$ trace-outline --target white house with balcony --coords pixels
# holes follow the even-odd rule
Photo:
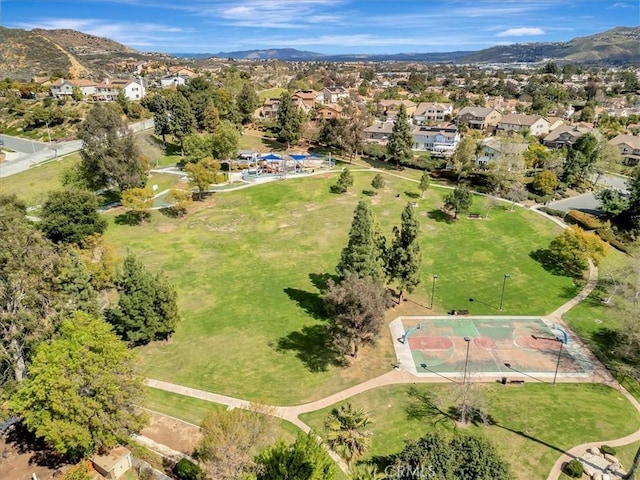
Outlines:
[[[460,135],[456,126],[441,127],[435,126],[416,126],[413,131],[414,142],[413,151],[425,151],[437,156],[445,156],[452,155],[455,151],[460,141]]]
[[[421,102],[417,106],[413,115],[413,120],[416,125],[432,122],[443,122],[452,116],[453,110],[452,105],[448,103],[443,103]]]

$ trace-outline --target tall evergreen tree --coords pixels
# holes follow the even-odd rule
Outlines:
[[[281,441],[261,452],[256,459],[257,467],[257,480],[333,480],[337,475],[335,464],[317,437],[315,433],[310,432],[306,434],[300,433],[294,443],[289,445]]]
[[[196,118],[193,112],[189,101],[181,94],[177,94],[173,99],[170,106],[170,126],[171,132],[180,142],[182,155],[184,155],[184,138],[195,131]]]
[[[259,99],[258,95],[253,87],[249,82],[245,82],[241,90],[236,99],[237,108],[240,114],[242,123],[245,124],[251,122],[254,112],[259,104]]]
[[[106,320],[114,326],[114,331],[131,346],[142,345],[154,340],[166,340],[174,331],[177,323],[180,319],[177,306],[177,294],[164,276],[150,272],[145,267],[133,254],[129,254],[124,260],[123,267],[116,280],[116,287],[119,297],[117,306],[106,311]]]
[[[123,190],[130,188],[142,186],[146,183],[148,167],[146,160],[140,153],[132,133],[114,110],[104,107],[97,102],[93,107],[84,121],[78,129],[79,136],[83,143],[81,151],[81,161],[79,165],[79,175],[84,179],[87,186],[93,189],[108,188],[114,187]]]
[[[343,278],[348,271],[361,277],[369,276],[375,279],[380,280],[384,278],[385,270],[385,262],[384,258],[386,249],[385,240],[380,231],[371,208],[367,202],[361,200],[355,210],[349,235],[348,245],[343,249],[340,261],[336,268],[337,271]]]
[[[280,101],[277,118],[278,128],[278,140],[287,144],[288,149],[292,143],[297,142],[300,138],[302,127],[302,113],[294,104],[291,96],[288,92],[284,92],[280,97]]]
[[[394,226],[394,236],[389,257],[388,269],[390,278],[398,281],[400,289],[399,302],[402,301],[404,291],[411,293],[420,282],[419,271],[422,259],[421,249],[418,242],[419,228],[419,223],[414,208],[408,203],[401,214],[401,224],[400,228]]]
[[[103,233],[108,223],[98,212],[98,200],[96,194],[92,192],[75,188],[68,188],[61,191],[53,191],[49,193],[42,209],[40,226],[46,237],[57,243],[80,244],[89,236]]]
[[[429,187],[430,185],[430,179],[429,172],[425,170],[422,174],[420,180],[419,187],[421,191],[421,198],[424,198],[424,194]]]
[[[387,144],[387,152],[389,157],[395,160],[398,169],[402,163],[409,163],[413,158],[412,148],[414,143],[412,128],[407,116],[406,107],[402,104],[396,117],[392,131]]]
[[[161,135],[164,144],[166,145],[166,135],[171,134],[171,128],[168,103],[165,97],[158,93],[155,93],[152,98],[150,108],[154,115],[154,131],[157,135]]]

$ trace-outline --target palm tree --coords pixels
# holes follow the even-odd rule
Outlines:
[[[371,444],[371,438],[372,432],[364,429],[371,423],[370,418],[363,409],[354,408],[349,402],[344,405],[333,409],[327,418],[325,424],[325,428],[327,432],[327,442],[331,448],[344,458],[349,466],[355,460],[363,456]]]
[[[377,466],[374,464],[365,463],[361,463],[353,466],[351,470],[350,480],[381,480],[387,477],[381,472],[379,472]]]

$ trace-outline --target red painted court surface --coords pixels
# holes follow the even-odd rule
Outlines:
[[[540,374],[546,377],[555,372],[558,359],[560,357],[559,375],[570,375],[589,374],[593,372],[593,365],[577,344],[572,344],[571,337],[565,345],[558,339],[564,337],[557,325],[547,324],[542,318],[522,317],[429,317],[396,319],[401,323],[402,332],[411,331],[405,345],[401,345],[399,338],[397,348],[409,348],[417,373],[451,373],[463,371],[468,349],[468,361],[467,370],[470,374],[479,373],[491,373],[495,374],[521,372],[525,374]],[[505,367],[506,362],[512,367]],[[415,330],[419,323],[421,328]]]

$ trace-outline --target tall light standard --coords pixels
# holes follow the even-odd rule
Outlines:
[[[501,295],[500,302],[499,310],[502,311],[503,307],[503,303],[505,290],[506,284],[507,279],[510,278],[510,274],[505,273],[504,275],[502,289]]]
[[[556,367],[553,382],[553,386],[555,386],[561,358],[564,342],[562,339],[557,338],[556,341],[560,342],[560,346],[558,354]]]
[[[467,345],[464,369],[463,380],[463,384],[466,384],[467,370],[469,354],[469,350],[471,338],[469,336],[465,336],[464,339]]]
[[[431,302],[430,307],[431,311],[433,309],[434,301],[434,297],[436,281],[438,279],[438,275],[437,274],[433,274],[432,290],[431,295]]]

